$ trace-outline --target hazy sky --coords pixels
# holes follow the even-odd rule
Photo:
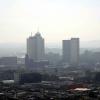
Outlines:
[[[38,26],[41,33],[44,38],[45,36],[46,42],[52,43],[55,42],[61,42],[61,40],[70,38],[71,37],[80,37],[82,41],[93,40],[100,40],[100,0],[0,0],[0,42],[13,42],[24,43],[26,42],[26,38],[30,35],[31,32],[33,32],[33,36],[37,31]]]

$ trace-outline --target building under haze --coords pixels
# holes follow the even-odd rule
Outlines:
[[[44,44],[44,40],[39,32],[38,32],[34,35],[36,36],[30,36],[27,40],[27,52],[28,58],[34,61],[39,61],[44,60],[45,52]]]
[[[71,40],[63,40],[63,62],[65,62],[69,64],[76,65],[80,64],[79,63],[79,38],[71,38]]]
[[[63,61],[67,63],[70,63],[70,40],[63,40],[63,52],[62,50],[63,54],[62,52],[63,56]]]
[[[1,57],[0,60],[0,65],[8,66],[12,66],[17,65],[17,57],[15,56],[10,56],[8,57]]]
[[[72,38],[71,40],[70,49],[71,49],[70,53],[71,51],[70,56],[70,63],[73,64],[79,64],[79,51],[80,53],[79,46],[79,38]]]

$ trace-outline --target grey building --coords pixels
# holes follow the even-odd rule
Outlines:
[[[70,63],[70,45],[71,41],[69,40],[63,40],[63,48],[62,53],[63,51],[62,55],[63,53],[63,62]]]
[[[62,54],[63,62],[67,62],[66,63],[75,65],[79,64],[79,38],[72,38],[69,40],[63,40],[63,50]]]
[[[38,32],[34,35],[36,36],[30,36],[27,40],[27,54],[29,58],[30,59],[36,61],[44,60],[45,53],[44,40],[39,32]]]
[[[74,65],[80,64],[79,63],[79,54],[80,50],[79,47],[80,49],[79,44],[79,38],[71,38],[71,41],[70,50],[71,48],[70,53],[70,63]]]
[[[9,57],[11,56],[7,57],[1,57],[0,60],[0,65],[4,65],[9,66],[17,65],[17,58],[18,57],[14,56]]]

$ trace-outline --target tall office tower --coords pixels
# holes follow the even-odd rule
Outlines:
[[[27,40],[27,55],[29,59],[35,61],[39,61],[44,60],[45,52],[44,44],[44,40],[39,32],[38,32],[34,35],[36,36],[30,36]]]
[[[79,63],[79,38],[71,38],[71,42],[70,47],[71,51],[70,52],[70,63],[74,65],[78,65]]]
[[[70,45],[71,41],[69,40],[63,40],[63,62],[70,63]]]
[[[69,64],[76,65],[80,64],[79,63],[79,38],[71,38],[71,40],[63,40],[63,62],[65,62]]]

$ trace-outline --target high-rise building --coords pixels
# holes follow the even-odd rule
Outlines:
[[[35,61],[39,61],[44,60],[45,52],[44,44],[44,40],[39,32],[38,32],[34,35],[36,36],[30,36],[27,40],[27,55],[29,59]]]
[[[79,38],[71,38],[71,40],[63,40],[63,54],[62,52],[63,58],[63,62],[70,63],[68,64],[78,65],[79,63]]]
[[[70,63],[74,65],[80,64],[79,63],[79,51],[80,53],[79,48],[79,38],[71,38],[70,51]]]
[[[63,45],[62,43],[63,47],[63,52],[62,50],[63,54],[62,52],[63,56],[63,62],[70,63],[70,42],[72,41],[68,40],[63,40]]]

